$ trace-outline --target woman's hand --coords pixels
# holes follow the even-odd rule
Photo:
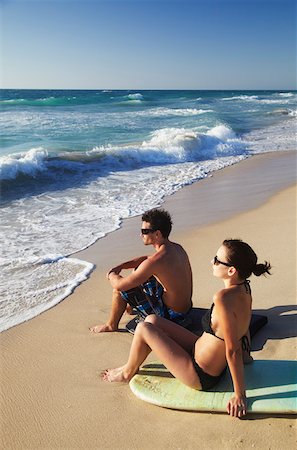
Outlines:
[[[246,396],[243,394],[239,395],[234,395],[229,401],[227,405],[227,413],[234,417],[239,417],[239,418],[247,414],[247,403]]]

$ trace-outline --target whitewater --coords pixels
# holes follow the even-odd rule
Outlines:
[[[1,197],[1,223],[2,239],[0,293],[0,332],[34,317],[67,297],[93,270],[93,265],[72,256],[121,226],[123,219],[141,214],[146,210],[161,205],[165,197],[172,194],[184,186],[209,176],[222,168],[236,163],[257,153],[296,149],[296,103],[297,95],[295,91],[86,91],[45,91],[1,90],[0,117],[2,140],[0,163]]]

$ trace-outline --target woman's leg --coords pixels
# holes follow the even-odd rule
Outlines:
[[[172,321],[153,314],[146,317],[145,322],[151,323],[159,328],[183,348],[188,352],[191,353],[196,342],[198,338],[196,334],[177,324]]]
[[[117,369],[107,370],[102,374],[105,381],[129,381],[139,369],[140,366],[144,361],[152,349],[156,355],[174,376],[187,385],[196,389],[201,389],[200,380],[194,368],[191,356],[185,349],[169,336],[161,329],[149,322],[143,322],[138,325],[134,337],[132,344],[128,361],[126,365]]]
[[[132,378],[134,374],[138,372],[140,366],[145,360],[151,351],[151,348],[147,344],[144,338],[143,333],[143,328],[145,327],[145,323],[143,322],[137,325],[134,335],[130,350],[128,361],[125,365],[115,369],[108,369],[103,372],[102,375],[103,380],[111,382],[114,381],[128,381]]]

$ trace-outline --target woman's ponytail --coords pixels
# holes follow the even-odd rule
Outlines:
[[[269,264],[266,260],[264,263],[265,264],[256,264],[252,272],[255,276],[260,276],[264,274],[268,274],[271,275],[270,271],[271,267],[270,262]]]

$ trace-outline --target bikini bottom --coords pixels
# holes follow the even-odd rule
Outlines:
[[[217,376],[213,376],[205,372],[194,359],[194,356],[192,356],[192,359],[195,370],[200,380],[202,390],[205,391],[210,389],[214,387],[220,380],[224,374],[226,370],[226,366],[224,369],[221,374]]]

